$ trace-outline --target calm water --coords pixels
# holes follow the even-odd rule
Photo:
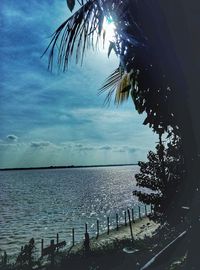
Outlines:
[[[88,222],[89,231],[91,235],[95,235],[96,223],[96,219],[99,218],[101,227],[101,231],[105,231],[106,219],[108,214],[111,218],[111,223],[114,223],[115,212],[118,212],[122,220],[124,210],[128,207],[132,207],[136,202],[132,196],[132,192],[135,186],[134,174],[138,171],[138,166],[128,166],[124,167],[87,168],[75,169],[61,169],[41,170],[19,171],[6,171],[0,172],[0,251],[6,250],[8,254],[15,255],[19,253],[21,247],[34,236],[38,249],[41,238],[44,238],[45,244],[49,244],[50,239],[54,238],[58,232],[61,240],[66,240],[69,246],[71,241],[71,228],[75,227],[75,240],[77,241],[83,238],[84,228],[84,223]]]

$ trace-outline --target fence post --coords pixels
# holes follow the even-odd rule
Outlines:
[[[72,228],[72,246],[74,246],[75,242],[75,237],[74,228]]]
[[[99,220],[97,218],[97,232],[96,239],[98,239],[99,235]]]
[[[43,238],[42,240],[41,238],[41,258],[43,256],[44,242]]]
[[[58,245],[59,241],[59,234],[57,232],[56,238],[56,242]]]
[[[107,217],[107,233],[109,236],[110,228],[110,224],[109,217]]]
[[[132,222],[135,223],[134,213],[134,209],[132,207],[131,213],[132,211]]]
[[[127,210],[128,214],[129,224],[131,235],[132,243],[134,239],[133,238],[133,234],[132,227],[130,214],[130,210],[129,209]]]
[[[119,229],[119,223],[118,214],[116,212],[116,226],[117,232]]]
[[[125,223],[124,223],[126,227],[127,225],[127,218],[126,211],[124,211],[124,215]]]
[[[57,232],[56,238],[56,242],[58,245],[59,241],[59,234]],[[58,248],[57,246],[57,250],[58,252]]]
[[[55,254],[54,253],[55,249],[54,240],[52,240],[50,241],[51,251],[51,266],[54,266],[54,261],[55,263],[54,256]]]
[[[138,206],[138,214],[140,220],[141,218],[141,209],[139,205]]]
[[[88,252],[89,252],[90,248],[90,239],[87,226],[87,223],[85,223],[85,238],[84,243],[85,251]]]

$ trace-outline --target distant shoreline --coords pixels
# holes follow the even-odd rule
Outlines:
[[[113,167],[126,166],[130,166],[139,165],[136,163],[134,164],[117,164],[101,165],[92,165],[80,166],[82,165],[76,166],[72,165],[66,166],[57,166],[41,167],[36,167],[20,168],[4,168],[0,169],[0,171],[7,171],[24,170],[36,170],[40,169],[44,170],[51,169],[67,169],[80,168],[101,167]]]

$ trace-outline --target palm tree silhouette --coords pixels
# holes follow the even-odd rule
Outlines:
[[[106,103],[110,102],[112,95],[115,94],[115,101],[118,105],[131,96],[137,111],[141,113],[145,112],[147,116],[143,124],[148,124],[159,134],[170,131],[181,136],[187,173],[187,177],[183,180],[182,194],[177,197],[177,212],[184,206],[189,206],[188,217],[190,227],[189,252],[187,269],[199,269],[199,264],[195,246],[198,241],[197,235],[198,229],[198,223],[200,200],[200,185],[197,177],[199,161],[200,134],[197,123],[197,115],[200,114],[198,103],[198,91],[197,84],[199,80],[200,59],[197,44],[200,44],[198,39],[199,33],[199,17],[197,12],[200,8],[197,0],[188,1],[184,0],[165,1],[145,0],[126,0],[122,1],[112,0],[89,0],[83,1],[67,0],[68,6],[72,12],[76,4],[80,4],[80,8],[56,30],[48,47],[45,52],[49,50],[49,69],[53,68],[55,56],[60,69],[66,70],[71,57],[75,53],[76,61],[83,60],[85,50],[89,47],[94,48],[98,43],[100,37],[105,38],[103,27],[104,17],[111,17],[116,25],[115,42],[110,42],[109,53],[113,49],[119,58],[119,65],[105,82],[100,91],[107,91]],[[191,99],[189,104],[188,97]]]

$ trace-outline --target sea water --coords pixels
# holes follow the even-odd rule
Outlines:
[[[120,223],[124,222],[124,211],[127,207],[131,208],[137,203],[137,199],[133,197],[132,192],[136,185],[134,174],[139,170],[138,166],[120,166],[116,167],[103,167],[56,169],[23,170],[11,171],[0,171],[0,252],[6,251],[9,255],[16,256],[20,251],[21,246],[27,243],[33,237],[39,251],[41,239],[44,239],[45,245],[48,245],[51,239],[55,239],[58,232],[60,240],[65,240],[68,246],[71,246],[72,236],[72,228],[74,228],[75,234],[75,241],[77,242],[83,239],[85,222],[88,224],[89,235],[94,236],[96,232],[96,222],[99,218],[100,229],[100,233],[106,230],[107,215],[110,217],[111,228],[116,226],[115,221],[115,214],[119,213]]]

